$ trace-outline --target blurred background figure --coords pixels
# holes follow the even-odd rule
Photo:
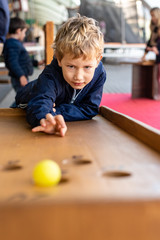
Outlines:
[[[156,39],[156,46],[151,47],[149,48],[151,52],[152,50],[156,55],[156,59],[155,63],[157,64],[157,74],[158,88],[157,95],[155,97],[156,100],[160,100],[160,25],[157,30],[157,35],[158,35]]]
[[[12,86],[16,92],[22,87],[26,85],[28,82],[28,76],[32,74],[33,72],[33,68],[32,61],[28,53],[24,47],[22,43],[25,37],[26,32],[27,30],[27,26],[24,20],[20,19],[22,18],[14,17],[16,18],[11,18],[10,22],[9,31],[7,38],[4,44],[4,48],[3,51],[5,63],[9,71],[9,75],[11,76],[11,80]]]
[[[151,19],[150,26],[150,30],[151,32],[149,42],[148,40],[147,44],[144,55],[143,54],[142,61],[144,61],[146,57],[146,56],[149,51],[153,51],[153,47],[157,47],[158,30],[158,29],[160,26],[160,8],[156,7],[155,7],[150,10]]]
[[[8,1],[6,0],[0,0],[0,56],[3,48],[3,44],[5,40],[6,36],[8,32],[9,24],[9,18],[10,20],[9,12]]]

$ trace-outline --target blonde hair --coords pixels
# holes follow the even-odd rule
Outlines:
[[[154,15],[157,20],[157,24],[156,25],[159,26],[160,26],[160,8],[156,7],[152,8],[150,11],[150,13],[154,13]],[[150,28],[153,24],[154,25],[156,24],[151,23],[153,22],[151,20]],[[152,30],[152,29],[151,28],[151,30]]]
[[[150,45],[153,46],[157,46],[157,43],[158,31],[155,31],[156,28],[160,26],[160,8],[156,7],[155,7],[151,9],[150,12],[151,14],[152,12],[157,20],[157,21],[156,25],[155,23],[151,21],[150,24],[151,35],[150,38]]]
[[[84,16],[80,16],[78,13],[78,16],[70,18],[66,21],[58,31],[53,45],[54,51],[57,58],[61,61],[65,54],[68,54],[73,55],[73,58],[78,58],[82,56],[83,56],[85,60],[87,58],[91,58],[95,55],[97,59],[98,58],[102,55],[103,51],[103,47],[104,43],[103,34],[100,30],[97,21],[91,18],[88,18]]]

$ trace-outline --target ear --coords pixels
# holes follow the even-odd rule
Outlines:
[[[21,32],[21,28],[19,28],[16,30],[16,34],[19,34]]]
[[[98,57],[97,60],[97,67],[102,58],[102,55]]]
[[[58,64],[61,68],[62,65],[61,62],[57,57]]]

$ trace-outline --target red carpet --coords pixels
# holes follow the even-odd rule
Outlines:
[[[129,116],[133,118],[149,125],[157,129],[160,129],[160,101],[156,101],[151,99],[143,98],[136,99],[132,99],[130,94],[118,94],[112,93],[114,94],[103,94],[101,104],[119,112]]]

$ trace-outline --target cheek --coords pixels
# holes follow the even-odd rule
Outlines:
[[[91,72],[85,76],[85,80],[88,82],[90,82],[92,79],[94,75],[94,71],[92,72]]]
[[[71,72],[67,71],[67,69],[64,69],[63,72],[63,77],[66,79],[70,79],[72,76]]]
[[[93,69],[90,73],[90,78],[93,78],[95,71],[95,69]]]

